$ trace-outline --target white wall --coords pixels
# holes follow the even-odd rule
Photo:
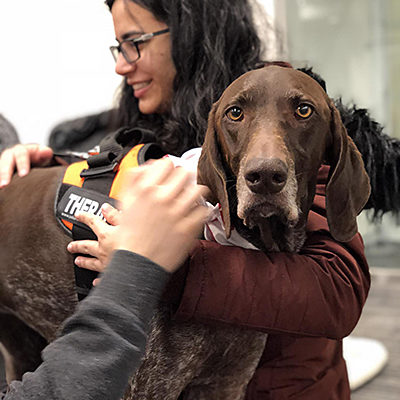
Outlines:
[[[43,0],[39,1],[25,0],[0,0],[0,112],[13,123],[19,133],[21,142],[36,142],[45,143],[52,126],[66,118],[72,118],[111,107],[115,90],[120,83],[120,79],[114,72],[114,62],[108,48],[114,41],[111,15],[102,0]]]
[[[264,59],[271,61],[276,60],[283,61],[287,60],[287,49],[286,26],[285,3],[281,0],[253,0],[255,9],[254,14],[260,37],[264,43],[265,49]],[[260,5],[260,9],[256,8]],[[271,27],[275,27],[272,30]]]

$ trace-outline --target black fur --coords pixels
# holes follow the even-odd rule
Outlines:
[[[340,113],[343,122],[349,135],[353,140],[361,154],[371,183],[371,195],[365,207],[366,210],[371,210],[370,217],[373,222],[379,221],[385,213],[390,212],[398,219],[400,210],[400,141],[390,137],[384,133],[384,128],[369,115],[368,110],[359,108],[355,105],[347,105],[343,104],[342,99],[336,99],[334,102]],[[313,78],[326,90],[326,85],[324,80],[310,68],[300,68],[300,70]]]

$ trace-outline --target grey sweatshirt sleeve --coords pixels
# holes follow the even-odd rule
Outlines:
[[[63,399],[91,399],[112,400],[121,398],[127,386],[129,378],[140,364],[140,360],[144,352],[150,320],[169,276],[161,267],[144,257],[127,251],[119,250],[114,255],[99,285],[94,288],[88,297],[80,303],[77,310],[65,323],[59,338],[45,348],[42,354],[43,362],[35,372],[24,374],[22,381],[13,381],[3,400],[48,399],[56,400]]]

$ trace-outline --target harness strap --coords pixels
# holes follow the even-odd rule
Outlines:
[[[132,166],[132,158],[136,161],[135,165],[140,165],[150,159],[162,158],[165,154],[158,145],[149,142],[155,138],[151,131],[137,128],[131,129],[123,128],[103,140],[100,146],[100,153],[92,156],[87,159],[87,167],[80,172],[80,177],[83,179],[82,188],[106,194],[115,199],[118,199],[123,178],[119,172],[124,170]],[[92,287],[93,280],[98,276],[98,272],[77,267],[74,263],[74,269],[78,299],[81,300],[87,295]],[[72,235],[74,240],[97,240],[96,235],[91,231],[82,227],[77,224],[73,224]],[[126,157],[129,152],[129,161]],[[75,258],[80,255],[78,253]]]
[[[99,153],[90,157],[87,161],[89,169],[82,171],[81,176],[84,177],[110,172],[114,170],[122,159],[130,150],[132,148],[140,143],[150,143],[155,141],[154,134],[149,130],[138,128],[129,128],[123,127],[113,134],[108,136],[101,141]]]

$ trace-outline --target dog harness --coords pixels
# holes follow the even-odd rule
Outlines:
[[[88,212],[102,217],[101,208],[104,203],[108,203],[118,208],[118,200],[120,199],[122,182],[128,170],[144,163],[150,159],[162,158],[165,154],[158,145],[152,142],[154,138],[151,132],[140,129],[130,129],[123,128],[103,141],[98,152],[91,155],[88,159],[69,165],[58,188],[55,209],[56,217],[64,230],[75,240],[97,240],[96,235],[88,226],[77,221],[74,215],[79,211]],[[76,287],[79,301],[89,293],[93,280],[98,276],[97,272],[78,267],[74,264]]]
[[[65,173],[56,198],[56,217],[65,231],[75,240],[97,240],[96,236],[88,226],[76,220],[74,215],[78,211],[84,211],[102,217],[101,208],[105,202],[117,207],[124,175],[129,169],[140,165],[150,159],[168,157],[175,165],[196,173],[198,161],[201,153],[201,148],[195,148],[186,152],[180,157],[165,154],[158,145],[151,143],[141,143],[155,139],[149,132],[137,129],[129,130],[124,129],[118,132],[101,145],[100,152],[92,155],[85,161],[75,162],[68,167]],[[233,228],[228,239],[225,231],[223,218],[220,204],[213,205],[204,200],[204,205],[209,208],[209,217],[205,225],[204,232],[205,239],[224,245],[236,246],[251,249],[258,249],[245,239]],[[74,265],[76,288],[79,300],[83,299],[90,291],[93,280],[98,276],[97,272],[78,267]]]

